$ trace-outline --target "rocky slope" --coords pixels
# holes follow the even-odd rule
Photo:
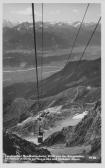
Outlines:
[[[27,118],[32,115],[29,109],[31,106],[31,102],[30,102],[23,98],[17,98],[10,104],[12,105],[7,105],[5,108],[5,110],[3,114],[4,119],[3,124],[5,128],[11,127],[15,125],[16,125],[16,124],[21,122]]]
[[[89,112],[82,120],[80,123],[73,127],[73,125],[71,128],[71,126],[63,128],[62,131],[57,132],[53,134],[44,141],[44,145],[50,146],[54,145],[58,143],[63,143],[68,147],[78,146],[83,145],[91,145],[91,151],[87,154],[94,155],[98,155],[100,158],[101,152],[101,102],[99,101],[97,101],[93,107]]]
[[[6,155],[9,156],[13,155],[13,156],[17,155],[24,156],[30,155],[31,156],[44,156],[48,157],[46,156],[51,155],[49,151],[46,149],[40,148],[36,145],[23,139],[22,139],[16,135],[15,134],[11,134],[7,133],[4,132],[3,137],[3,153],[5,154],[4,159],[3,161],[5,162],[13,162],[14,160],[14,159],[12,160],[11,158],[11,161],[8,159],[6,161],[5,157]],[[48,161],[43,161],[40,159],[35,159],[30,161],[29,159],[28,161],[26,160],[26,162],[39,163],[50,162]],[[20,163],[25,162],[24,160],[20,160],[16,161],[16,162]],[[57,161],[52,161],[55,162]]]

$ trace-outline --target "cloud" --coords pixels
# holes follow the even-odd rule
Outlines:
[[[78,10],[77,9],[73,9],[74,14],[75,13],[78,13]]]
[[[32,12],[31,8],[26,8],[25,10],[19,11],[16,13],[23,15],[31,15],[32,13]]]
[[[23,10],[13,11],[10,12],[20,15],[23,15],[28,16],[32,15],[32,9],[29,7]],[[36,16],[39,17],[41,16],[41,12],[37,11],[35,11]]]
[[[11,13],[21,15],[31,15],[32,13],[31,7],[30,9],[29,7],[24,10],[19,10],[13,11],[15,10],[11,11]]]
[[[55,11],[50,11],[49,14],[51,16],[55,15],[53,16],[57,15],[60,15],[61,11],[60,13],[60,10],[53,10]]]
[[[30,19],[30,18],[32,15],[32,9],[29,7],[23,10],[13,11],[10,12],[15,15],[20,15],[24,17],[26,17]],[[41,20],[42,15],[41,11],[36,10],[35,12],[35,16],[36,20]]]

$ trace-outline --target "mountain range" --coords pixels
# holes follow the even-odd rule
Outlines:
[[[71,47],[74,37],[74,33],[75,35],[77,31],[80,24],[80,22],[77,22],[72,24],[62,23],[58,23],[52,24],[48,22],[43,24],[43,29],[44,32],[43,37],[44,40],[43,43],[44,50],[63,48],[66,48]],[[11,24],[6,24],[6,27],[4,24],[3,31],[3,47],[4,51],[6,50],[25,49],[33,49],[34,45],[33,40],[33,27],[32,23],[24,22],[13,26],[8,26]],[[80,32],[80,34],[78,38],[77,43],[76,45],[79,46],[86,44],[87,39],[88,41],[89,36],[92,32],[96,24],[97,23],[84,23]],[[36,33],[37,49],[39,49],[39,51],[42,47],[42,23],[40,22],[36,22]],[[92,40],[91,45],[100,45],[101,41],[101,35],[100,37],[101,29],[101,25],[99,25],[97,29],[94,37]]]

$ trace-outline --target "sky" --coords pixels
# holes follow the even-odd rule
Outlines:
[[[72,4],[74,3],[48,3],[44,3],[43,6],[43,14],[44,22],[53,22],[51,23],[59,22],[72,23],[77,21],[81,21],[86,8],[87,4],[82,4],[78,3]],[[5,3],[3,6],[3,19],[13,22],[32,22],[32,13],[31,4],[27,3],[9,3],[11,4]],[[85,20],[86,23],[93,22],[97,22],[101,14],[101,8],[100,4],[97,4],[91,3],[88,10]],[[42,15],[42,4],[40,3],[36,3],[35,5],[34,3],[35,9],[35,15],[36,21],[41,21]]]

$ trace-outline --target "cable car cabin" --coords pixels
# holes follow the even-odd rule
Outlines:
[[[38,143],[42,143],[43,141],[43,130],[42,132],[41,127],[39,127],[38,139]]]
[[[43,141],[43,133],[41,131],[38,136],[38,143],[42,143]]]

